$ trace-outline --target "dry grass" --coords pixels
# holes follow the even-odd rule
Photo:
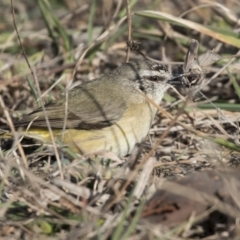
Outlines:
[[[14,1],[15,18],[22,45],[32,69],[32,73],[27,65],[12,20],[10,1],[2,0],[0,11],[2,20],[0,26],[0,121],[4,124],[9,124],[14,135],[14,141],[2,141],[0,152],[0,172],[1,184],[0,233],[1,239],[232,239],[239,239],[239,183],[237,174],[240,157],[239,131],[240,107],[240,77],[238,51],[240,46],[239,25],[240,4],[235,0],[218,2],[212,1],[129,1],[132,17],[127,26],[126,9],[125,2],[109,0],[99,1],[40,1]],[[92,162],[85,156],[78,156],[58,142],[49,144],[27,139],[22,139],[12,122],[44,103],[57,98],[63,91],[67,92],[70,87],[90,80],[118,66],[126,60],[126,40],[132,48],[132,41],[137,41],[141,43],[140,51],[148,57],[164,62],[170,69],[183,63],[191,38],[200,40],[200,54],[213,49],[223,58],[207,69],[206,79],[207,85],[198,87],[198,92],[193,95],[190,89],[171,89],[166,95],[148,136],[142,144],[140,149],[135,149],[132,154],[124,159],[120,159],[106,152],[103,160]],[[136,52],[130,52],[130,60],[143,57]]]

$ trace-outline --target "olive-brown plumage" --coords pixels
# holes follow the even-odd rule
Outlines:
[[[55,137],[60,139],[63,136],[63,142],[75,151],[83,153],[96,153],[103,150],[109,150],[121,157],[129,153],[137,142],[140,142],[147,134],[150,128],[157,109],[145,99],[145,94],[156,103],[160,104],[164,93],[170,84],[166,83],[171,79],[171,75],[163,66],[147,60],[141,60],[133,62],[126,63],[111,72],[82,85],[75,87],[68,92],[68,103],[65,96],[45,105],[46,113]],[[34,135],[48,141],[51,139],[48,130],[44,112],[40,108],[25,116],[15,125],[26,127],[32,121],[31,126],[27,133],[30,135]],[[63,135],[62,131],[65,119],[66,105],[67,107],[66,129]]]

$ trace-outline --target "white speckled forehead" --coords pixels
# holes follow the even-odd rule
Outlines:
[[[161,82],[161,80],[163,81],[167,80],[172,77],[171,76],[171,75],[165,66],[162,65],[148,60],[136,60],[138,61],[134,61],[127,63],[126,63],[115,69],[110,73],[109,74],[113,75],[115,80],[118,81],[124,79],[126,79],[130,81],[142,80],[147,79],[152,76],[157,76]]]
[[[157,71],[155,70],[139,70],[139,76],[142,77],[158,76],[161,78],[166,78],[170,77],[170,73],[168,71],[162,70]]]

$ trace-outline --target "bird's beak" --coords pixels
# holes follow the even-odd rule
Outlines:
[[[184,86],[183,79],[183,74],[179,74],[180,75],[171,76],[173,77],[166,82],[169,84],[175,86]]]

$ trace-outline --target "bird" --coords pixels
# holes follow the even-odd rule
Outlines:
[[[176,84],[175,77],[171,74],[166,67],[153,61],[145,60],[137,60],[126,63],[97,78],[68,90],[68,97],[62,95],[60,98],[48,103],[44,106],[45,112],[42,107],[33,111],[14,124],[16,128],[22,127],[27,135],[39,138],[46,142],[51,142],[51,137],[46,120],[46,114],[50,124],[54,138],[62,140],[63,144],[67,146],[73,151],[79,154],[95,154],[102,151],[111,151],[119,157],[123,157],[130,153],[137,143],[140,143],[147,135],[155,117],[157,109],[147,98],[159,105],[165,92],[170,86]],[[3,133],[0,138],[4,137]]]

